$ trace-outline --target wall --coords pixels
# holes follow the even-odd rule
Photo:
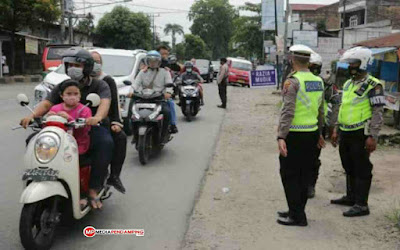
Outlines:
[[[333,38],[321,37],[318,39],[319,45],[318,43],[318,48],[314,48],[314,51],[321,55],[321,56],[323,60],[323,65],[322,69],[323,75],[328,69],[330,72],[331,66],[331,62],[336,60],[339,59],[339,54],[338,52],[341,48],[341,39],[339,38]]]

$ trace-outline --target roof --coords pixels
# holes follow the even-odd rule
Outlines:
[[[400,33],[395,33],[390,35],[366,41],[355,43],[355,45],[368,47],[371,48],[376,48],[391,47],[395,47],[400,48]]]
[[[25,37],[38,40],[51,41],[51,39],[42,37],[32,36],[34,35],[29,35],[25,33],[21,32],[15,32],[16,35],[24,36]]]
[[[390,52],[395,51],[398,49],[394,47],[386,47],[384,48],[371,48],[372,53],[373,55],[384,54]]]
[[[312,11],[318,9],[318,8],[326,6],[327,5],[315,4],[290,4],[290,7],[292,11]]]

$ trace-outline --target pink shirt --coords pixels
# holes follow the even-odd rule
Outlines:
[[[87,118],[92,117],[92,113],[90,109],[82,104],[80,103],[74,108],[69,110],[64,106],[64,102],[59,104],[55,105],[49,110],[56,113],[63,111],[66,112],[70,116],[68,120],[70,121],[74,120],[78,118]],[[86,126],[85,128],[78,129],[74,129],[74,133],[73,134],[77,142],[78,146],[79,154],[85,154],[88,150],[90,146],[90,137],[89,133],[90,129],[90,126]],[[82,110],[79,115],[78,113],[82,108]]]

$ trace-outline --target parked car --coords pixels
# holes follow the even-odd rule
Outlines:
[[[212,67],[211,62],[210,60],[202,59],[198,59],[196,60],[196,64],[195,66],[199,69],[201,77],[206,81],[204,82],[212,82],[214,78],[214,75]]]
[[[229,75],[228,80],[230,84],[238,84],[244,87],[249,87],[249,73],[252,69],[252,64],[250,61],[241,59],[233,58],[227,58],[228,62],[229,70]]]
[[[212,64],[214,75],[214,77],[217,77],[218,72],[219,74],[220,65],[220,61],[213,61],[211,62]]]
[[[43,72],[55,70],[55,68],[59,66],[61,64],[62,60],[62,56],[65,51],[72,47],[76,46],[77,45],[65,44],[50,44],[45,47],[43,52],[42,61]],[[48,69],[53,68],[52,70]]]
[[[139,63],[146,55],[146,51],[142,50],[129,50],[111,49],[95,48],[88,51],[97,51],[102,56],[103,62],[103,71],[114,78],[117,85],[122,118],[124,123],[124,129],[127,134],[131,135],[131,128],[129,120],[127,117],[128,115],[129,100],[127,96],[130,90],[129,81],[133,83],[140,70]],[[44,78],[42,82],[35,87],[35,105],[46,98],[46,97],[56,85],[69,78],[65,73],[64,65],[62,63],[58,68],[51,72]]]

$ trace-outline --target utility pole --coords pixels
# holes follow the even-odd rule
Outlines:
[[[151,26],[153,30],[153,34],[152,45],[154,49],[156,45],[156,43],[155,45],[156,39],[156,32],[155,17],[159,17],[161,15],[157,14],[158,15],[154,14],[148,14],[148,18],[149,17],[151,22]]]
[[[342,25],[342,37],[341,48],[344,49],[344,42],[345,30],[345,26],[346,10],[346,4],[347,0],[343,0],[343,10]]]
[[[279,80],[280,76],[279,71],[279,58],[277,45],[278,31],[278,26],[277,9],[277,0],[274,0],[275,14],[275,32],[276,40],[275,38],[276,48],[276,69],[278,82],[277,85],[277,89],[279,89]]]
[[[65,9],[64,0],[60,0],[61,16],[60,22],[61,34],[61,44],[64,44],[65,32],[65,25],[64,21],[65,15],[64,16],[65,12]]]
[[[73,26],[72,17],[72,13],[70,13],[68,14],[69,28],[69,44],[73,44],[74,40],[73,39]]]
[[[290,10],[289,0],[286,0],[286,7],[285,18],[285,22],[284,41],[284,57],[287,59],[283,61],[286,63],[282,65],[282,74],[283,72],[282,79],[282,83],[286,80],[287,75],[285,75],[286,71],[286,66],[288,65],[288,61],[287,54],[288,56],[288,51],[287,47],[288,47],[287,41],[288,35],[288,22],[289,18]],[[283,83],[281,86],[281,90],[283,86]]]

